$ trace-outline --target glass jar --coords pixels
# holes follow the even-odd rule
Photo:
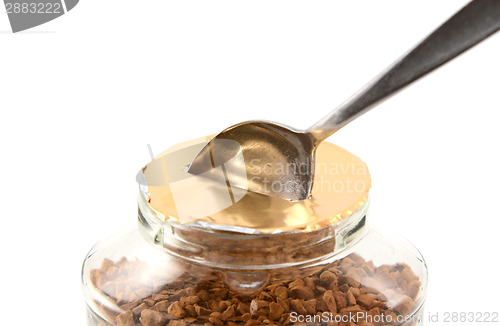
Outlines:
[[[229,227],[206,222],[188,223],[167,218],[152,206],[150,189],[142,185],[138,200],[138,221],[131,222],[118,232],[94,246],[86,258],[83,267],[83,287],[88,310],[88,325],[171,325],[284,325],[288,324],[317,325],[420,325],[426,293],[427,269],[424,260],[416,248],[406,241],[385,233],[366,223],[369,200],[365,198],[354,211],[348,210],[346,216],[331,223],[315,223],[313,228],[265,231],[234,225]]]

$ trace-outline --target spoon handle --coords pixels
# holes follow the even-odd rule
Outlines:
[[[320,142],[350,122],[368,111],[376,105],[411,83],[460,54],[500,29],[500,0],[474,0],[467,5],[436,30],[410,52],[382,73],[347,100],[314,125],[307,130]]]

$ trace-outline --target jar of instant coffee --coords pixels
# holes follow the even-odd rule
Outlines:
[[[294,202],[246,191],[230,178],[239,172],[228,173],[227,168],[219,167],[221,180],[188,174],[186,167],[208,140],[204,138],[175,146],[159,155],[139,173],[138,219],[92,248],[85,260],[83,268],[83,282],[89,325],[149,326],[206,325],[420,325],[426,293],[427,271],[424,260],[416,248],[404,240],[388,235],[366,223],[369,204],[370,175],[366,166],[359,158],[331,143],[323,142],[317,150],[314,185],[310,199]],[[251,170],[243,168],[242,172],[251,183]],[[271,173],[280,173],[275,168]]]

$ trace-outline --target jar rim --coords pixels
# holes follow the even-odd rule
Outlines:
[[[316,150],[315,177],[311,198],[295,202],[251,192],[232,183],[231,174],[225,173],[224,166],[214,167],[215,171],[208,176],[188,174],[185,170],[191,159],[206,142],[206,139],[199,139],[177,145],[155,157],[137,176],[140,186],[140,192],[161,221],[174,221],[187,224],[197,221],[201,225],[210,225],[214,228],[243,233],[272,233],[293,230],[304,232],[321,229],[325,226],[335,224],[348,217],[364,205],[368,198],[371,180],[367,166],[363,161],[343,148],[324,141]],[[247,171],[245,179],[251,182],[252,172]]]
[[[232,269],[265,269],[286,267],[313,263],[317,261],[327,259],[339,254],[359,241],[365,233],[366,217],[369,206],[369,200],[361,207],[348,217],[334,224],[328,225],[320,229],[307,232],[292,230],[274,233],[254,232],[240,232],[236,229],[225,229],[210,224],[198,223],[180,223],[173,221],[162,221],[156,217],[156,212],[147,203],[146,197],[140,194],[138,199],[139,205],[139,227],[146,238],[178,257],[200,264]],[[232,261],[235,256],[248,258],[248,262],[241,261],[236,264]],[[280,257],[276,258],[275,252],[284,252]]]

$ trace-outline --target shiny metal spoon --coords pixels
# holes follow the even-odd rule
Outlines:
[[[314,173],[315,151],[320,143],[341,128],[414,81],[450,60],[500,29],[500,0],[474,0],[458,12],[411,51],[313,126],[305,130],[294,129],[277,123],[262,121],[245,122],[229,127],[214,137],[199,153],[189,167],[188,172],[195,174],[205,173],[216,166],[223,166],[224,173],[232,186],[240,186],[251,191],[294,201],[301,200],[309,198],[313,183]],[[227,177],[228,171],[235,171],[242,168],[228,166],[229,162],[239,153],[243,155],[246,172],[246,176],[236,175]]]

